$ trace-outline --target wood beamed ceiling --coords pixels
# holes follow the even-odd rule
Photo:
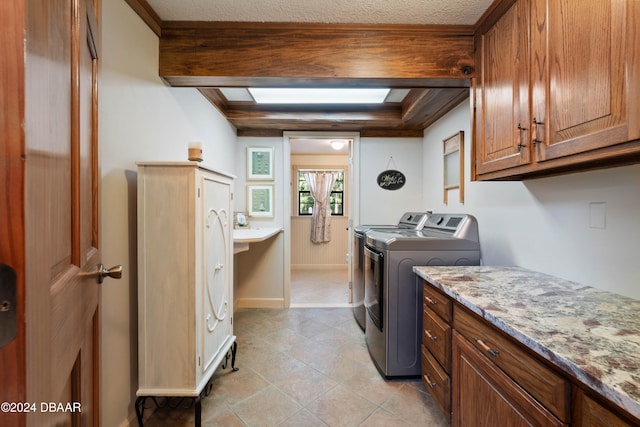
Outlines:
[[[236,127],[240,136],[275,136],[287,130],[322,131],[358,131],[364,136],[422,136],[423,130],[468,97],[470,84],[475,72],[474,55],[474,28],[470,26],[432,26],[265,23],[194,22],[161,21],[144,0],[126,0],[130,5],[160,37],[159,76],[174,87],[196,87]],[[283,105],[260,106],[252,102],[231,102],[218,89],[226,87],[259,87],[383,87],[409,89],[407,96],[400,102],[356,106],[326,105],[317,106]]]

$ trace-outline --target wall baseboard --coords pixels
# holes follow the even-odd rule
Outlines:
[[[235,308],[284,308],[284,298],[238,298]]]

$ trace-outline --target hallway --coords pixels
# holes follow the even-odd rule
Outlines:
[[[348,269],[293,269],[291,272],[290,300],[291,308],[332,307],[350,307],[349,300],[348,273]]]

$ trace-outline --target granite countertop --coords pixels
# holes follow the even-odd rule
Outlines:
[[[473,266],[469,267],[414,267],[415,272],[456,301],[468,308],[580,381],[604,397],[620,406],[636,417],[640,419],[640,301],[580,284],[533,271],[516,267]]]

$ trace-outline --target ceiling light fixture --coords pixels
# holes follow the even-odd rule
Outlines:
[[[330,143],[332,148],[335,150],[340,150],[344,147],[345,143],[345,141],[343,140],[332,140]]]
[[[248,88],[249,91],[258,104],[362,104],[383,103],[390,89],[382,88]]]

